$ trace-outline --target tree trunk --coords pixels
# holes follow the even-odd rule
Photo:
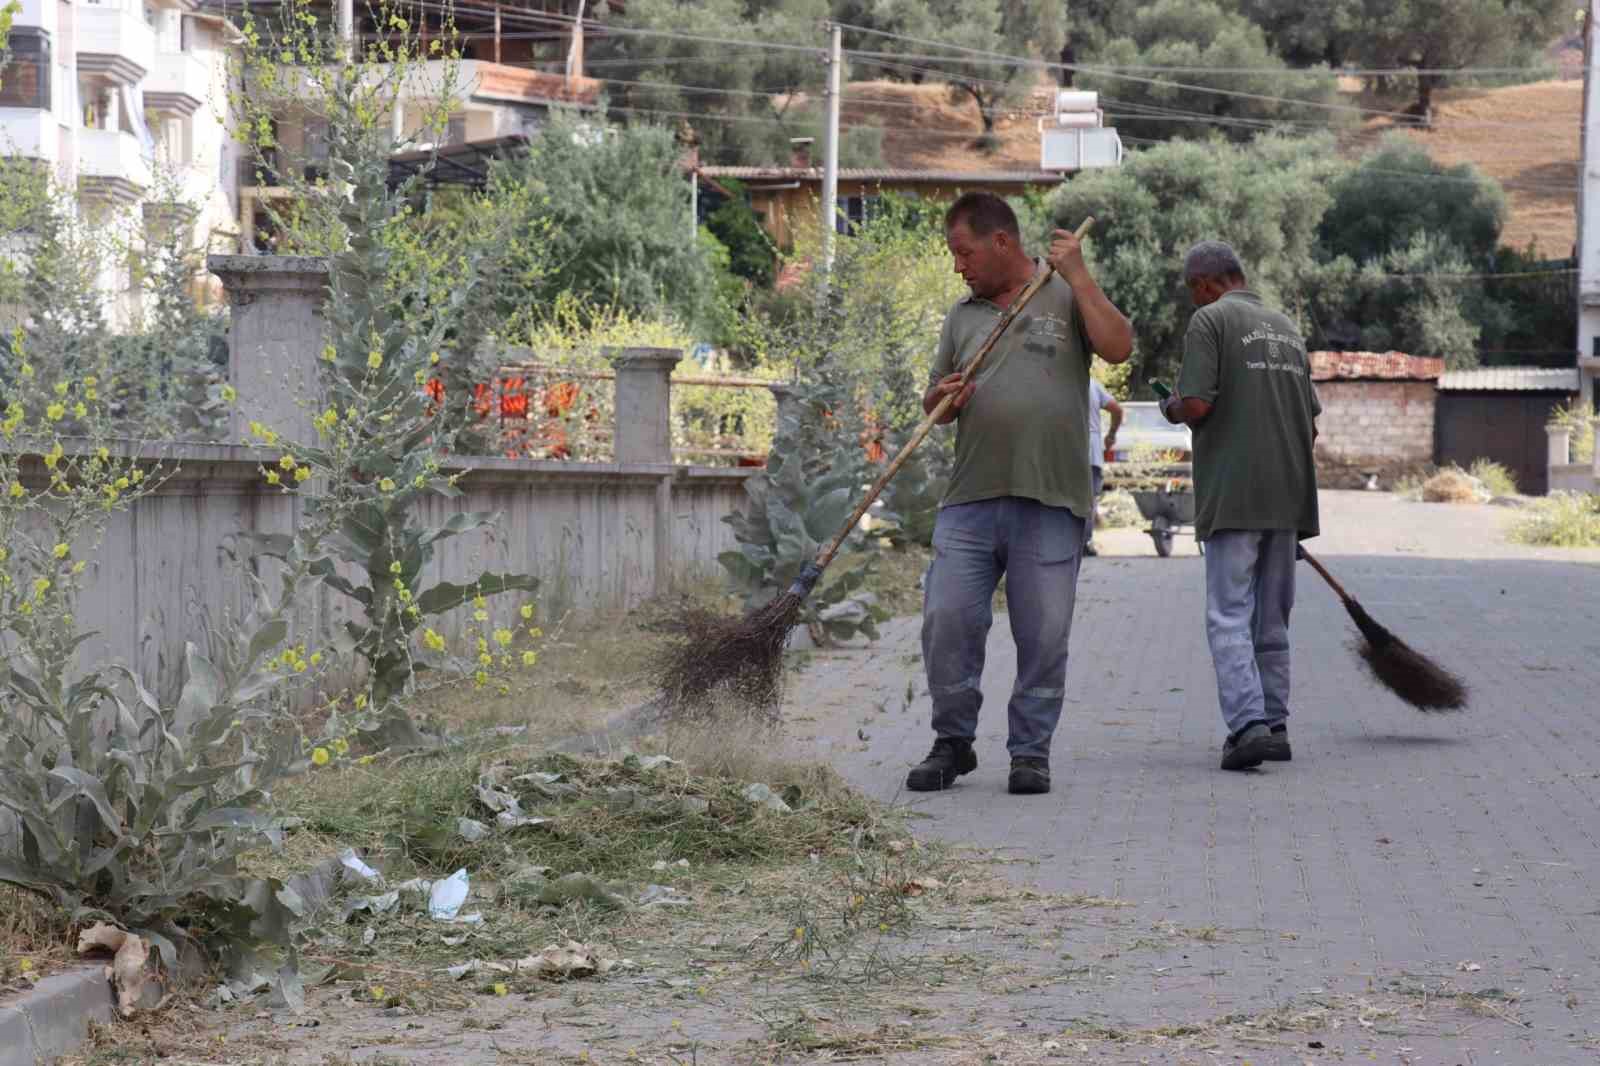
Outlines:
[[[959,87],[972,97],[978,107],[983,129],[979,137],[974,140],[972,146],[984,152],[993,152],[998,146],[998,139],[994,132],[996,117],[995,112],[999,102],[999,95],[969,83],[961,83]]]
[[[1063,44],[1059,54],[1060,62],[1065,66],[1057,72],[1061,88],[1071,89],[1076,72],[1068,67],[1076,63],[1076,52],[1070,38]]]
[[[1407,113],[1415,116],[1423,127],[1432,127],[1433,99],[1434,90],[1440,86],[1444,80],[1442,75],[1431,73],[1419,73],[1417,75],[1417,97],[1415,103],[1409,108]]]

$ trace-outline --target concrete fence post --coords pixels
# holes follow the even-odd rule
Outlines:
[[[1591,472],[1594,483],[1593,491],[1600,492],[1600,421],[1593,426],[1593,448],[1591,456]]]
[[[1550,425],[1546,427],[1548,445],[1547,456],[1547,467],[1553,470],[1555,467],[1564,466],[1569,463],[1570,430],[1566,427]]]
[[[775,427],[780,427],[794,404],[794,386],[784,382],[772,382],[767,387],[774,398],[777,410],[775,422]]]
[[[671,374],[683,355],[678,349],[655,348],[623,348],[606,351],[615,366],[615,398],[614,457],[617,464],[659,464],[668,468],[656,485],[653,546],[654,594],[660,596],[670,592],[673,582],[672,537],[674,519],[671,416]]]
[[[231,305],[229,337],[229,382],[237,392],[229,434],[233,443],[249,443],[249,423],[258,421],[290,440],[315,440],[312,419],[319,408],[320,390],[317,361],[326,341],[322,309],[327,283],[327,262],[316,257],[213,255],[206,260],[209,270],[221,280]]]
[[[614,362],[616,387],[614,452],[615,462],[634,464],[672,464],[672,447],[670,408],[672,372],[683,356],[678,349],[654,348],[619,348],[606,353]]]

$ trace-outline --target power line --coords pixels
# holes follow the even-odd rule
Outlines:
[[[1350,112],[1380,117],[1412,119],[1411,115],[1401,112],[1392,112],[1352,105],[1328,103],[1198,85],[1122,73],[1089,65],[1058,63],[972,48],[843,23],[846,29],[933,48],[941,48],[994,63],[1053,71],[1067,71],[1177,89],[1341,112]],[[924,55],[913,58],[946,62],[958,61],[954,56]],[[897,53],[852,51],[851,55],[873,55],[892,56]],[[1485,123],[1486,125],[1517,126],[1511,123]]]

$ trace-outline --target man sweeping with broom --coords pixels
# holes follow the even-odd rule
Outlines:
[[[955,467],[934,528],[934,560],[927,573],[922,641],[937,740],[927,758],[908,773],[908,790],[944,790],[978,764],[973,746],[982,694],[980,685],[994,592],[1004,573],[1018,668],[1009,706],[1010,791],[1019,795],[1049,792],[1049,748],[1063,706],[1069,635],[1086,520],[1093,505],[1088,455],[1089,364],[1095,351],[1114,364],[1128,359],[1134,339],[1128,319],[1105,297],[1087,268],[1077,236],[1057,230],[1048,259],[1055,272],[997,343],[983,371],[967,382],[959,371],[983,344],[995,322],[1046,265],[1025,253],[1016,216],[1001,197],[971,192],[958,199],[946,213],[947,244],[971,292],[946,315],[924,408],[930,415],[947,395],[956,397],[946,421],[958,422]]]
[[[1290,693],[1289,619],[1295,596],[1295,568],[1299,541],[1320,533],[1313,446],[1320,404],[1311,380],[1304,343],[1294,325],[1247,288],[1243,267],[1232,247],[1218,241],[1203,241],[1187,252],[1183,274],[1196,310],[1187,332],[1178,390],[1162,402],[1167,420],[1194,428],[1195,536],[1204,543],[1207,587],[1207,633],[1216,673],[1222,715],[1228,731],[1220,766],[1225,770],[1242,770],[1292,758],[1287,731]]]

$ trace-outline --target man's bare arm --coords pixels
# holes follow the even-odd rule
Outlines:
[[[1083,260],[1081,244],[1072,232],[1058,229],[1053,235],[1048,261],[1071,287],[1089,339],[1095,352],[1109,363],[1118,364],[1126,361],[1132,353],[1134,337],[1130,321],[1109,299],[1100,288]]]

